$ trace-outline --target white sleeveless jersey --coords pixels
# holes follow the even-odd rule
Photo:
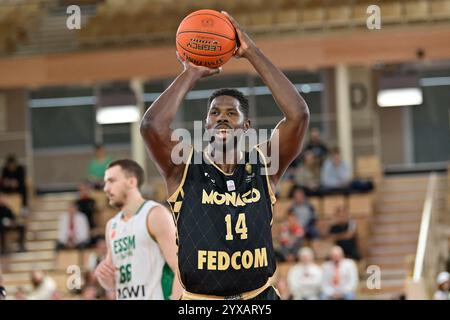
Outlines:
[[[153,201],[146,201],[136,214],[127,221],[122,220],[122,212],[119,212],[112,220],[110,225],[109,236],[111,247],[113,265],[117,268],[115,284],[116,288],[116,299],[121,300],[164,300],[161,282],[165,260],[161,251],[158,245],[148,232],[147,223],[147,218],[151,209],[159,204]]]

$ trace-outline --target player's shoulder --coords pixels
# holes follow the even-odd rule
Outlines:
[[[151,218],[153,216],[165,215],[168,213],[170,213],[168,209],[162,203],[152,200],[147,200],[146,204],[147,208],[145,213],[147,214],[147,219]]]
[[[119,221],[121,217],[121,212],[119,212],[117,213],[107,221],[106,226],[106,230],[112,229],[110,228]]]
[[[173,225],[173,219],[171,214],[169,210],[162,204],[156,201],[152,201],[152,205],[146,213],[146,220],[147,228],[149,232],[153,237],[160,233],[160,231],[166,230],[166,226]]]

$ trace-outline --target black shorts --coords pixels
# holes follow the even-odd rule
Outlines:
[[[271,286],[265,290],[257,296],[249,300],[280,300],[280,298],[277,293],[273,286]]]

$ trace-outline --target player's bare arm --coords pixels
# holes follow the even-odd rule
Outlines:
[[[178,59],[183,67],[183,71],[151,106],[146,112],[141,122],[140,131],[152,158],[155,162],[162,176],[165,178],[169,194],[173,193],[181,181],[184,164],[174,164],[171,159],[171,154],[173,147],[180,141],[171,141],[172,130],[170,126],[175,118],[177,112],[186,95],[194,86],[199,79],[219,73],[221,69],[211,69],[206,67],[198,66],[186,61],[182,61],[177,53]],[[183,154],[184,160],[187,160],[188,154]]]
[[[303,139],[309,123],[309,111],[308,106],[295,87],[290,81],[258,48],[251,38],[242,29],[236,21],[228,13],[222,12],[228,17],[235,27],[239,42],[239,47],[235,54],[237,58],[241,57],[246,59],[251,63],[271,92],[284,117],[277,125],[278,132],[277,137],[272,137],[267,143],[269,144],[266,150],[269,150],[270,143],[277,143],[277,147],[279,151],[279,168],[276,174],[269,176],[273,187],[275,186],[290,164],[298,155],[301,151]]]
[[[111,220],[107,222],[105,236],[106,234],[107,254],[105,258],[97,267],[95,271],[95,275],[99,282],[102,287],[107,290],[115,290],[115,275],[116,269],[112,262],[111,250],[111,246],[110,241],[108,235],[109,235],[109,231]]]
[[[176,300],[180,298],[182,291],[182,287],[178,275],[178,265],[176,239],[176,228],[171,214],[164,206],[156,206],[151,209],[151,213],[148,217],[147,224],[149,232],[159,245],[166,261],[169,266],[175,274],[173,283],[171,300]]]

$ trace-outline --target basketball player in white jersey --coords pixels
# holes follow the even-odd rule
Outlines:
[[[111,163],[105,173],[104,179],[105,183],[104,190],[112,206],[117,208],[121,211],[107,223],[105,236],[108,250],[106,258],[100,263],[95,272],[100,284],[107,290],[115,290],[117,300],[150,300],[179,299],[182,290],[177,276],[176,235],[176,230],[172,216],[166,208],[156,202],[144,199],[139,191],[144,179],[143,169],[134,161],[126,159],[115,161]]]

